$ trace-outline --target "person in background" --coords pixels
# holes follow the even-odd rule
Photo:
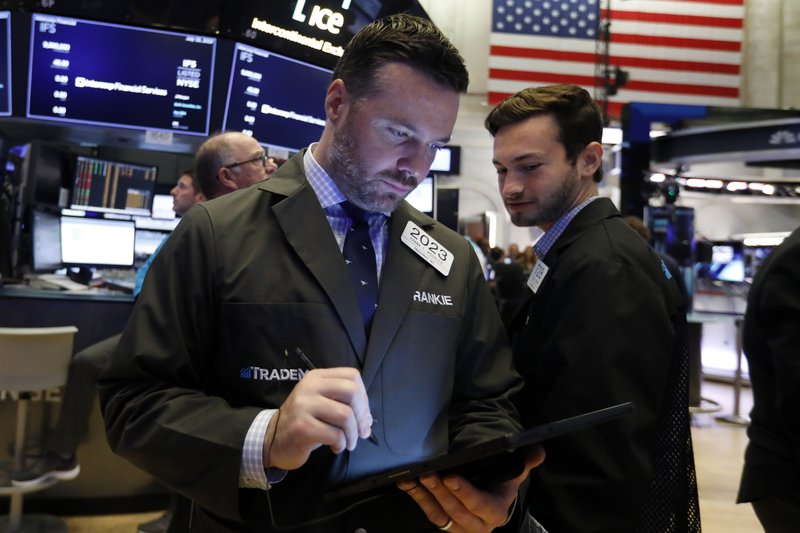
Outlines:
[[[205,196],[209,199],[213,199],[238,189],[245,188],[268,178],[277,168],[273,158],[268,157],[264,149],[255,138],[240,132],[230,131],[213,134],[201,145],[195,156],[195,170]]]
[[[520,307],[526,299],[526,280],[521,266],[517,261],[507,262],[503,248],[494,247],[491,251],[494,278],[491,283],[503,324],[507,326]]]
[[[56,424],[49,436],[46,448],[41,458],[29,467],[11,473],[11,484],[18,487],[34,486],[50,478],[65,480],[75,479],[80,473],[76,450],[88,433],[88,425],[96,393],[97,378],[115,350],[121,335],[115,335],[96,343],[76,353],[71,360],[59,416]],[[182,216],[194,205],[206,200],[192,169],[183,171],[175,186],[169,191],[173,198],[173,208],[177,215]],[[139,525],[140,533],[156,533],[165,531],[169,520],[159,517],[156,522]],[[141,289],[141,281],[158,249],[138,271],[132,295],[136,299]]]
[[[626,224],[610,199],[599,197],[597,184],[602,178],[602,117],[590,94],[576,85],[555,85],[522,90],[499,103],[484,121],[494,139],[493,158],[502,199],[515,226],[537,226],[545,232],[533,247],[538,258],[530,281],[529,303],[510,325],[515,364],[525,379],[525,388],[514,397],[525,427],[632,401],[636,411],[626,418],[553,439],[546,445],[547,461],[532,472],[525,504],[528,513],[525,526],[534,531],[540,524],[550,533],[699,532],[699,519],[688,409],[688,360],[685,342],[686,318],[681,297],[652,248]]]
[[[182,216],[193,206],[198,203],[205,201],[206,197],[198,180],[193,169],[186,169],[181,174],[176,184],[169,192],[173,198],[173,210],[178,216]]]
[[[686,306],[688,307],[689,298],[689,294],[683,274],[678,261],[670,255],[656,251],[664,264],[665,269],[676,282],[678,286]],[[630,226],[646,240],[651,247],[653,247],[653,243],[651,234],[641,218],[634,215],[627,215],[623,217]]]
[[[524,277],[527,279],[530,275],[535,265],[536,261],[536,256],[534,251],[532,245],[527,245],[519,255],[517,261],[522,268]]]
[[[769,255],[756,273],[748,294],[742,341],[753,391],[753,405],[747,430],[749,441],[746,451],[737,502],[750,502],[766,533],[787,533],[797,531],[800,520],[800,228],[797,228],[777,247]]]
[[[404,199],[427,174],[437,149],[449,141],[469,75],[457,50],[429,20],[409,15],[393,15],[365,25],[346,46],[325,96],[326,124],[320,139],[285,162],[269,180],[200,205],[187,214],[155,260],[116,353],[98,384],[111,448],[186,497],[171,526],[174,530],[272,532],[290,527],[299,532],[346,532],[419,533],[440,529],[458,533],[487,533],[505,521],[526,472],[544,458],[534,449],[518,477],[481,491],[459,476],[431,474],[365,501],[323,499],[328,490],[359,478],[512,432],[520,428],[509,396],[521,386],[497,311],[476,257],[463,237],[411,207]],[[434,256],[415,246],[423,241],[438,243]],[[354,248],[352,237],[364,239]]]

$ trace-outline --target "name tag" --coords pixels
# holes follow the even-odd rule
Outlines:
[[[453,254],[431,237],[416,224],[412,221],[408,221],[400,240],[415,252],[427,262],[445,276],[448,276],[454,259]]]
[[[530,289],[536,294],[541,284],[548,272],[549,267],[540,260],[537,260],[534,268],[529,277],[527,284]]]

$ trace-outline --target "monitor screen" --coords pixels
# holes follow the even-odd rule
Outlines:
[[[461,154],[459,146],[444,146],[438,150],[430,168],[430,172],[441,174],[460,174],[460,156]]]
[[[744,250],[745,266],[745,279],[752,281],[758,271],[771,252],[775,249],[775,246],[745,246]]]
[[[712,244],[712,256],[708,268],[707,277],[712,280],[723,282],[742,283],[745,279],[745,271],[744,250],[743,243],[739,241],[717,241]]]
[[[135,265],[140,266],[145,263],[148,258],[153,254],[161,243],[169,234],[168,232],[140,229],[136,229],[135,234],[134,251],[135,257],[134,259]]]
[[[61,216],[60,223],[61,262],[66,265],[76,265],[106,267],[132,267],[134,263],[135,235],[135,228],[133,220],[122,220]]]
[[[11,98],[11,29],[10,25],[11,15],[10,11],[0,11],[0,116],[10,116],[12,111]]]
[[[51,272],[62,267],[60,232],[60,215],[35,209],[32,212],[32,270],[36,272]]]
[[[176,214],[173,208],[173,197],[169,194],[154,194],[152,205],[152,217],[158,219],[166,219],[170,220],[176,218]]]
[[[436,193],[435,178],[431,175],[422,180],[418,186],[405,198],[412,206],[435,219]]]
[[[325,124],[324,98],[331,79],[331,71],[237,42],[235,48],[222,129],[246,132],[267,147],[296,152],[319,139]]]
[[[28,79],[27,117],[32,118],[201,135],[209,134],[209,117],[216,45],[216,38],[43,14],[33,14]]]
[[[156,167],[100,159],[83,156],[78,156],[76,162],[74,180],[73,178],[71,208],[101,212],[122,213],[150,216],[157,173]]]

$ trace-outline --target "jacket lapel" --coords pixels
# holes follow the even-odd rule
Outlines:
[[[288,195],[273,206],[273,211],[288,242],[317,281],[330,299],[351,341],[354,351],[363,364],[363,355],[366,350],[366,337],[361,319],[357,298],[343,260],[339,261],[330,259],[342,256],[323,211],[313,190],[307,181],[298,179],[297,175],[302,175],[302,153],[283,165],[295,164],[296,169],[288,168],[290,172],[277,174],[259,186],[263,189]]]

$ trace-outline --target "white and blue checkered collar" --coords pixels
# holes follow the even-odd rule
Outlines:
[[[533,246],[537,258],[543,259],[571,222],[583,208],[600,196],[595,196],[586,200],[573,208],[559,218],[548,231],[543,234]]]
[[[304,170],[309,183],[317,196],[323,209],[339,204],[347,199],[339,189],[327,173],[319,164],[313,156],[312,151],[318,143],[312,143],[305,152],[304,157]]]

